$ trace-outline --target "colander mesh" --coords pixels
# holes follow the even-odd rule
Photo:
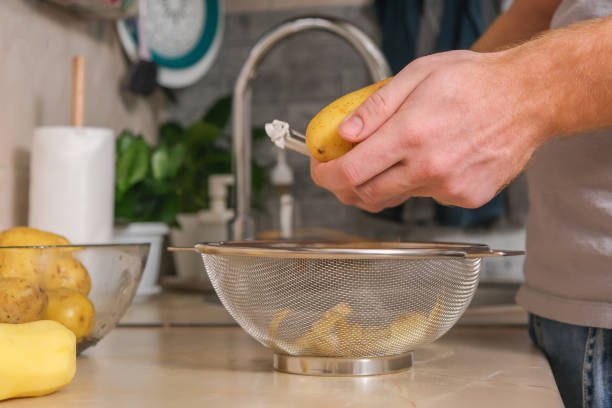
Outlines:
[[[295,355],[350,357],[374,357],[404,353],[424,344],[432,342],[442,335],[457,321],[471,301],[478,283],[481,258],[391,259],[304,259],[251,256],[202,254],[207,272],[214,287],[223,304],[236,321],[255,339],[278,352]]]

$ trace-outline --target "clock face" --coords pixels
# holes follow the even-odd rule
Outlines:
[[[223,29],[223,0],[146,0],[146,18],[144,22],[144,28],[147,34],[147,41],[151,54],[151,58],[159,67],[158,81],[163,87],[178,88],[190,85],[206,73],[215,59],[220,47]],[[122,44],[129,58],[134,62],[138,60],[137,44],[138,40],[137,19],[128,19],[117,22],[117,30]]]
[[[204,2],[196,0],[147,0],[147,13],[145,27],[150,48],[154,50],[157,55],[167,58],[174,58],[189,53],[197,44],[203,32],[206,19],[206,12]]]

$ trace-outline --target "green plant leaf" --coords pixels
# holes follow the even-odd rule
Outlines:
[[[168,145],[162,145],[154,151],[151,157],[151,162],[153,177],[157,180],[169,179],[175,177],[184,163],[186,148],[183,143],[179,143],[169,148]]]
[[[140,135],[132,141],[118,158],[116,168],[116,187],[119,197],[131,187],[137,183],[145,179],[148,172],[150,157],[150,148]]]
[[[154,179],[147,179],[144,183],[147,189],[148,189],[148,193],[154,196],[175,195],[176,187],[172,180]]]
[[[169,146],[173,146],[178,143],[182,141],[184,133],[182,126],[176,122],[166,122],[160,126],[159,131],[159,136],[160,144],[165,144]]]
[[[164,123],[159,129],[159,143],[154,148],[150,147],[140,135],[136,136],[128,130],[121,133],[117,139],[116,174],[115,217],[116,222],[160,221],[176,226],[176,215],[185,212],[195,212],[209,207],[207,184],[210,175],[231,172],[231,138],[223,130],[230,118],[231,110],[231,97],[226,97],[217,101],[200,120],[185,128],[175,122]],[[266,182],[266,172],[259,166],[255,165],[252,169],[253,195],[253,206],[261,208],[263,186]],[[255,128],[252,132],[254,141],[266,137],[263,128]]]
[[[211,147],[216,139],[218,139],[221,134],[220,128],[209,123],[197,122],[187,128],[186,132],[186,141],[191,153],[197,154]]]
[[[118,155],[119,155],[123,154],[132,143],[135,139],[135,137],[131,131],[127,130],[123,130],[118,137],[116,141],[116,150]]]
[[[180,200],[176,195],[171,195],[165,197],[163,201],[157,217],[158,221],[164,222],[172,226],[178,226],[177,215],[182,212],[182,208]]]
[[[161,180],[167,178],[169,173],[169,150],[166,145],[162,145],[153,152],[151,156],[151,165],[153,177],[156,180]]]
[[[169,149],[168,156],[168,177],[172,178],[176,176],[184,164],[187,149],[184,143],[178,143],[173,146]]]
[[[224,129],[229,121],[232,108],[232,95],[227,95],[217,100],[203,116],[202,121],[208,123],[215,125],[220,129]]]

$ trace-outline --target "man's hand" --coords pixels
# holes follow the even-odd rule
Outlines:
[[[318,184],[332,191],[343,203],[352,204],[373,212],[397,205],[413,196],[429,196],[444,204],[473,208],[485,204],[523,169],[537,147],[553,136],[577,134],[612,127],[612,16],[578,23],[562,29],[549,31],[535,39],[504,51],[482,54],[469,51],[454,51],[421,58],[408,65],[386,85],[375,93],[339,126],[339,132],[345,139],[358,144],[344,156],[326,163],[311,162],[312,179]]]
[[[316,183],[330,190],[343,202],[373,212],[397,205],[414,196],[429,196],[444,204],[472,208],[485,204],[523,169],[534,151],[550,134],[543,121],[533,116],[540,113],[539,104],[546,104],[546,96],[537,94],[537,89],[523,74],[525,68],[508,55],[508,51],[489,54],[480,54],[468,51],[454,51],[421,58],[408,65],[390,82],[374,94],[340,125],[339,132],[346,140],[360,143],[343,156],[326,164],[312,161],[311,176]]]

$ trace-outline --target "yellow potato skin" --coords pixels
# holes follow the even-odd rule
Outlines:
[[[47,263],[43,273],[42,279],[46,290],[53,290],[63,288],[72,289],[86,296],[89,294],[91,287],[91,280],[89,274],[80,261],[74,258],[70,254],[62,253],[56,256],[51,258]]]
[[[0,324],[0,401],[10,398],[38,396],[44,395],[54,392],[70,383],[76,372],[76,338],[72,332],[57,322],[43,320],[24,324]]]
[[[47,262],[47,256],[42,250],[32,249],[23,250],[11,249],[0,249],[0,277],[20,277],[35,283],[43,288],[44,285],[41,266]],[[0,247],[23,246],[41,246],[70,245],[70,242],[65,238],[59,235],[39,230],[33,228],[20,226],[9,229],[0,233]]]
[[[0,278],[0,323],[25,323],[35,321],[41,319],[46,309],[48,302],[48,296],[39,286],[22,278],[14,277],[8,278]]]
[[[70,243],[65,237],[55,234],[49,232],[43,231],[28,227],[21,226],[19,227],[15,227],[4,231],[0,233],[0,246],[34,246],[57,245],[70,245]]]
[[[332,160],[341,156],[353,148],[353,143],[344,140],[338,133],[338,127],[344,119],[364,102],[371,95],[391,80],[391,77],[376,83],[349,93],[332,102],[315,115],[308,125],[306,132],[306,143],[312,157],[321,162],[326,162]]]
[[[95,321],[95,310],[93,305],[87,297],[74,290],[63,288],[51,290],[47,292],[49,299],[48,305],[43,317],[46,320],[53,320],[61,323],[73,332],[78,341],[90,334],[94,327]]]
[[[35,283],[46,290],[51,290],[61,288],[73,289],[84,295],[88,295],[91,288],[91,282],[88,272],[80,262],[71,255],[76,248],[38,249],[9,249],[0,249],[0,277],[19,277]],[[71,245],[67,239],[59,235],[27,227],[16,227],[0,233],[0,246],[44,246]]]
[[[41,266],[45,261],[46,257],[41,250],[33,249],[2,249],[0,252],[0,278],[7,278],[16,277],[25,279],[42,287],[43,283],[42,270]]]

